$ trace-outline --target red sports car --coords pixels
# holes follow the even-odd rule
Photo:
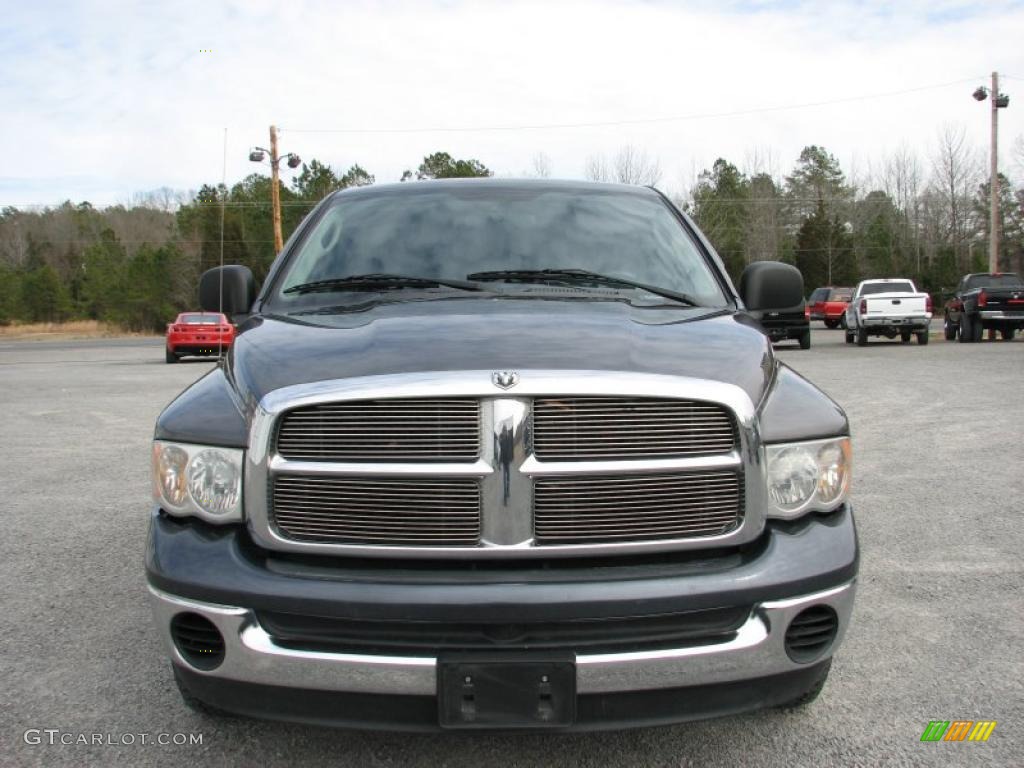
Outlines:
[[[166,363],[174,363],[184,356],[215,356],[232,345],[235,335],[235,328],[224,314],[205,312],[186,312],[178,315],[175,321],[167,325],[166,340]]]

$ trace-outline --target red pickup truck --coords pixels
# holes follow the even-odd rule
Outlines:
[[[165,354],[167,363],[174,363],[184,356],[212,356],[217,355],[232,345],[235,335],[235,328],[224,314],[205,312],[186,312],[178,315],[174,322],[167,325]]]
[[[808,319],[813,320],[823,320],[827,328],[834,329],[840,325],[845,315],[846,310],[853,293],[853,289],[849,287],[822,287],[813,291],[807,302],[808,310]]]

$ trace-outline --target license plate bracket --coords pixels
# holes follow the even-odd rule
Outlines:
[[[442,727],[453,729],[555,728],[572,724],[576,716],[576,670],[573,658],[564,654],[546,656],[451,654],[438,659],[438,702],[439,722]]]

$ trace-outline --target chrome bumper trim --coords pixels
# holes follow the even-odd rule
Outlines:
[[[995,319],[1018,320],[1024,320],[1024,311],[985,310],[978,313],[982,319]]]
[[[869,317],[861,317],[861,324],[867,327],[874,326],[923,326],[930,323],[930,316],[923,316],[901,317],[897,318],[889,317]]]
[[[291,649],[276,645],[258,623],[254,612],[245,608],[205,603],[173,596],[149,586],[151,603],[158,630],[174,662],[200,675],[266,685],[293,688],[404,695],[436,695],[436,659],[432,657],[387,656]],[[759,603],[733,638],[727,642],[651,651],[581,655],[576,656],[578,693],[585,694],[691,686],[752,679],[804,668],[790,660],[784,649],[784,634],[790,620],[805,607],[821,604],[832,606],[840,620],[836,640],[823,658],[831,655],[843,640],[852,612],[856,582],[852,581],[833,589],[788,599]],[[195,670],[176,650],[169,631],[172,616],[185,611],[201,614],[217,626],[224,637],[226,649],[223,664],[210,672]]]

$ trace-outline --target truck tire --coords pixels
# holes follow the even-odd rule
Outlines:
[[[1012,341],[1014,338],[1016,329],[1012,328],[1001,329],[1001,336],[1004,341]]]
[[[970,343],[974,342],[974,325],[966,312],[961,312],[959,322],[959,332],[958,334],[960,343]]]
[[[798,696],[780,706],[781,709],[789,710],[802,708],[808,705],[818,698],[826,683],[830,670],[832,661],[830,658],[823,667],[821,671],[812,684],[808,689]]]
[[[811,346],[811,333],[809,329],[800,336],[799,341],[800,348],[803,350],[808,350]]]
[[[839,321],[835,320],[830,320],[826,319],[824,322],[825,326],[829,329],[836,329],[839,325]]]
[[[929,341],[929,332],[926,328],[926,330],[917,332],[916,334],[918,345],[927,345]]]
[[[848,330],[849,327],[847,321],[845,313],[840,317],[839,324],[843,330]]]
[[[178,356],[169,350],[165,348],[165,362],[169,364],[176,363],[179,361]]]
[[[865,328],[861,327],[856,330],[856,341],[857,345],[863,347],[867,345],[868,337],[867,332]]]
[[[958,330],[958,325],[951,323],[948,313],[944,318],[944,324],[943,328],[946,341],[952,341],[957,338]]]
[[[853,344],[854,340],[854,335],[853,331],[846,329],[844,332],[845,336],[845,340],[846,344]]]
[[[910,330],[900,331],[901,343],[906,344],[910,342],[913,334]]]

